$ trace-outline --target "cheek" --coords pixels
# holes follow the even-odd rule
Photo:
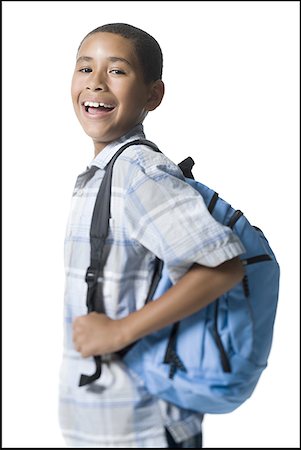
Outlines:
[[[112,85],[112,90],[117,97],[125,103],[129,105],[134,102],[136,103],[138,102],[142,103],[146,95],[145,89],[141,86],[141,82],[136,79],[132,80],[128,80],[128,82],[118,84],[116,83],[113,87]]]
[[[80,93],[81,89],[80,82],[73,77],[71,85],[71,94],[73,102],[76,102]]]
[[[143,109],[146,103],[146,99],[145,94],[142,90],[138,90],[134,88],[135,89],[129,89],[127,92],[123,93],[123,103],[126,108],[128,112],[137,112],[141,109]]]

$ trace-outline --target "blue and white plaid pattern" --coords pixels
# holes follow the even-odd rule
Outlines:
[[[209,214],[201,196],[185,182],[180,169],[164,155],[142,145],[127,148],[116,162],[113,170],[110,229],[104,252],[106,263],[104,271],[104,298],[106,313],[112,318],[120,318],[143,306],[152,277],[155,255],[164,260],[168,267],[172,279],[175,283],[195,262],[207,266],[213,267],[242,253],[244,249],[238,239],[229,228],[219,224]],[[103,177],[106,165],[119,148],[126,142],[145,137],[142,125],[138,125],[131,132],[105,147],[96,157],[86,171],[77,177],[65,239],[65,265],[66,275],[64,313],[64,349],[60,375],[59,415],[62,432],[68,446],[111,448],[166,448],[165,426],[177,442],[190,438],[201,430],[202,415],[181,410],[151,396],[144,386],[142,381],[117,358],[108,356],[101,378],[89,386],[79,387],[78,382],[81,374],[94,373],[94,358],[83,358],[75,351],[72,341],[72,322],[75,317],[87,314],[85,272],[90,263],[90,247],[89,234],[92,214],[96,196]]]

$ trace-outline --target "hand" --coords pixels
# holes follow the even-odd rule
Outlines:
[[[76,350],[84,357],[101,355],[118,351],[123,347],[121,344],[121,328],[118,320],[113,320],[104,314],[92,312],[87,315],[78,317],[73,322],[73,342]]]

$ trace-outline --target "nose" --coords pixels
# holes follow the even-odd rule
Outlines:
[[[103,75],[99,74],[93,74],[93,76],[89,77],[89,78],[86,89],[87,88],[88,90],[97,91],[102,91],[107,90],[107,86],[106,83],[105,78]]]

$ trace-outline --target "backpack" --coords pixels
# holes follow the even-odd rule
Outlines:
[[[201,194],[209,211],[217,221],[231,228],[240,239],[246,250],[240,257],[246,271],[243,280],[206,307],[186,318],[143,338],[120,352],[126,366],[140,377],[151,394],[185,409],[203,413],[219,414],[233,411],[251,396],[267,363],[272,343],[273,331],[278,300],[280,268],[274,254],[263,232],[258,228],[250,224],[242,212],[234,209],[214,191],[194,179],[191,170],[195,162],[190,157],[179,164],[187,182]],[[145,140],[136,140],[122,146],[112,159],[108,165],[96,199],[90,231],[91,249],[91,266],[87,269],[86,280],[88,284],[87,299],[88,311],[104,312],[101,282],[97,282],[99,274],[103,268],[100,264],[100,257],[108,231],[110,212],[110,195],[112,171],[114,163],[122,151],[131,145],[140,144],[147,145],[156,151],[160,151],[152,142]],[[154,300],[162,295],[172,285],[167,270],[162,261],[156,258],[156,269],[146,302]],[[81,375],[80,386],[90,383],[101,375],[101,356],[95,356],[96,372],[92,375]]]

